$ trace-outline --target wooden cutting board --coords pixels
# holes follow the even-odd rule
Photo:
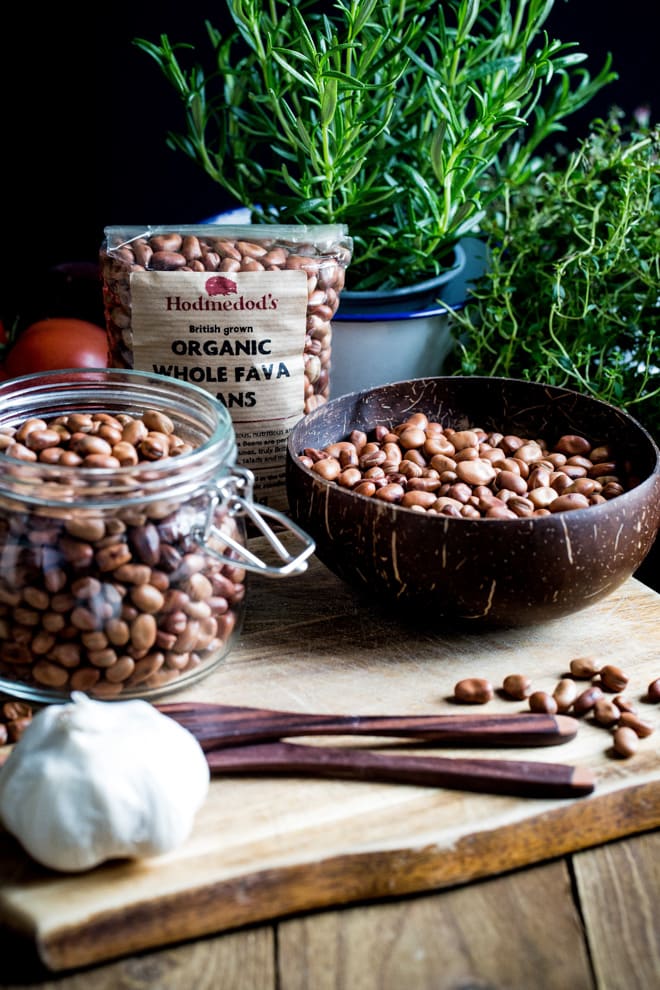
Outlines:
[[[461,884],[660,825],[660,731],[640,741],[639,752],[629,761],[612,756],[610,732],[581,719],[576,738],[559,747],[506,751],[460,749],[460,755],[533,759],[592,767],[598,779],[594,794],[578,800],[516,798],[392,784],[293,779],[216,778],[189,841],[173,854],[139,862],[116,862],[79,875],[60,874],[35,865],[9,835],[0,833],[0,923],[29,937],[42,961],[53,970],[82,966],[145,949],[307,910]],[[631,679],[626,695],[637,702],[641,713],[660,730],[660,706],[640,703],[649,682],[660,675],[660,595],[633,579],[602,602],[574,616],[529,629],[472,632],[407,626],[360,599],[315,559],[306,575],[284,580],[252,577],[243,634],[231,654],[209,678],[167,699],[223,702],[301,711],[387,714],[457,712],[449,699],[456,681],[465,676],[489,677],[497,687],[508,673],[528,673],[536,688],[551,690],[574,656],[590,654],[623,667]],[[481,711],[525,711],[526,705],[497,697]]]

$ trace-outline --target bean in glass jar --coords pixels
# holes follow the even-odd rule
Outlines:
[[[315,544],[278,511],[252,503],[252,474],[236,465],[236,440],[229,413],[209,393],[191,384],[140,371],[98,370],[49,372],[6,381],[0,387],[0,689],[15,696],[45,702],[65,699],[75,690],[102,699],[152,697],[177,689],[209,673],[229,651],[244,616],[247,571],[276,575],[301,573]],[[274,567],[247,551],[247,518],[271,538],[281,561]],[[268,516],[295,534],[303,548],[292,556],[268,526]]]

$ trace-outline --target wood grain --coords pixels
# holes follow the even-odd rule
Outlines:
[[[280,990],[333,990],[358,987],[362,990],[401,990],[404,986],[422,990],[455,990],[460,987],[501,987],[510,990],[528,990],[539,987],[545,990],[593,990],[594,985],[581,929],[580,917],[571,895],[571,880],[564,861],[541,866],[532,873],[506,876],[446,892],[442,897],[430,896],[417,897],[392,904],[346,909],[284,922],[279,929],[280,961]],[[540,895],[543,899],[543,911],[538,911]]]
[[[451,887],[660,826],[660,773],[659,732],[641,741],[633,760],[613,759],[609,732],[582,719],[576,736],[552,754],[568,765],[583,765],[596,775],[595,793],[579,800],[531,799],[357,781],[286,779],[215,779],[188,843],[169,856],[133,863],[110,863],[82,875],[59,875],[35,865],[9,836],[0,834],[0,922],[29,935],[45,963],[54,971],[100,963],[116,957],[314,909]],[[535,688],[551,690],[574,656],[590,653],[625,668],[631,678],[627,693],[638,705],[650,680],[657,675],[660,596],[632,580],[604,601],[570,618],[530,629],[489,632],[411,627],[370,609],[316,561],[307,575],[276,582],[257,577],[249,586],[247,619],[234,651],[209,677],[171,698],[304,712],[386,714],[457,714],[451,698],[454,683],[464,676],[486,676],[497,686],[508,673],[523,672],[532,677]],[[493,713],[523,711],[525,706],[498,696],[484,709]],[[523,760],[544,760],[544,751],[532,746],[515,752]],[[660,706],[646,705],[643,716],[660,729]],[[493,750],[469,747],[460,753],[467,758],[493,757]]]
[[[660,925],[658,920],[660,905],[660,833],[637,836],[628,842],[616,842],[581,853],[573,858],[577,888],[588,933],[593,964],[597,977],[599,990],[645,990],[660,985]]]
[[[36,966],[30,957],[18,953],[15,941],[0,941],[3,962],[0,971],[0,990],[91,990],[159,990],[269,990],[277,990],[275,932],[270,925],[237,933],[226,933],[222,937],[208,938],[146,953],[135,957],[103,964],[92,970],[87,969],[54,977]]]

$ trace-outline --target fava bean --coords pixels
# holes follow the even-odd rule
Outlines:
[[[330,443],[321,451],[304,450],[299,455],[301,462],[325,481],[416,511],[461,518],[508,519],[527,518],[585,509],[621,494],[625,489],[625,472],[599,477],[594,474],[604,469],[589,458],[592,444],[585,438],[573,435],[559,440],[566,448],[575,447],[580,453],[568,454],[537,439],[528,439],[475,428],[456,430],[429,419],[424,415],[415,414],[395,425],[378,424],[368,433],[356,430],[346,439]],[[353,447],[356,457],[350,462],[351,474],[344,474],[340,452],[347,446]],[[436,502],[405,498],[410,491],[437,492],[439,498]],[[361,487],[375,469],[383,483],[370,487]],[[616,460],[608,463],[613,471],[619,471]],[[463,513],[457,502],[470,508]]]
[[[553,697],[557,705],[557,709],[561,714],[569,711],[577,696],[577,688],[574,680],[570,678],[563,678],[557,684],[553,692]]]
[[[595,657],[588,656],[578,657],[571,660],[569,666],[570,672],[572,676],[578,679],[590,679],[597,675],[600,670],[600,666]]]
[[[600,669],[600,680],[603,690],[612,693],[617,693],[625,689],[629,681],[629,677],[618,667],[611,664],[607,664]]]
[[[576,698],[573,704],[573,714],[579,716],[583,715],[592,710],[599,699],[603,698],[603,693],[600,687],[594,685],[579,694]]]
[[[657,678],[649,683],[647,690],[647,701],[651,703],[656,703],[660,702],[660,678]]]
[[[624,758],[629,758],[637,752],[638,748],[638,736],[634,729],[629,726],[624,725],[617,728],[614,732],[613,737],[614,749],[616,754]]]
[[[519,674],[512,674],[505,677],[502,686],[504,691],[507,696],[516,700],[522,700],[528,697],[531,693],[531,679],[525,675]]]
[[[488,679],[480,678],[465,678],[456,683],[454,690],[454,697],[459,701],[463,703],[476,704],[484,704],[491,700],[494,696],[494,691],[491,683]]]
[[[614,703],[605,697],[596,700],[593,710],[594,719],[600,726],[610,727],[619,722],[622,713]]]
[[[534,712],[550,714],[556,714],[558,711],[558,705],[554,696],[545,691],[538,690],[529,695],[528,702],[530,710]]]

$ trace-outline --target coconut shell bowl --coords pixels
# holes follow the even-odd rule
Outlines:
[[[438,624],[523,626],[560,618],[595,604],[631,577],[654,545],[660,525],[660,451],[650,434],[630,415],[606,403],[568,389],[510,379],[455,376],[397,382],[336,398],[303,417],[289,434],[286,462],[286,482],[290,516],[315,539],[318,559],[369,602]]]

